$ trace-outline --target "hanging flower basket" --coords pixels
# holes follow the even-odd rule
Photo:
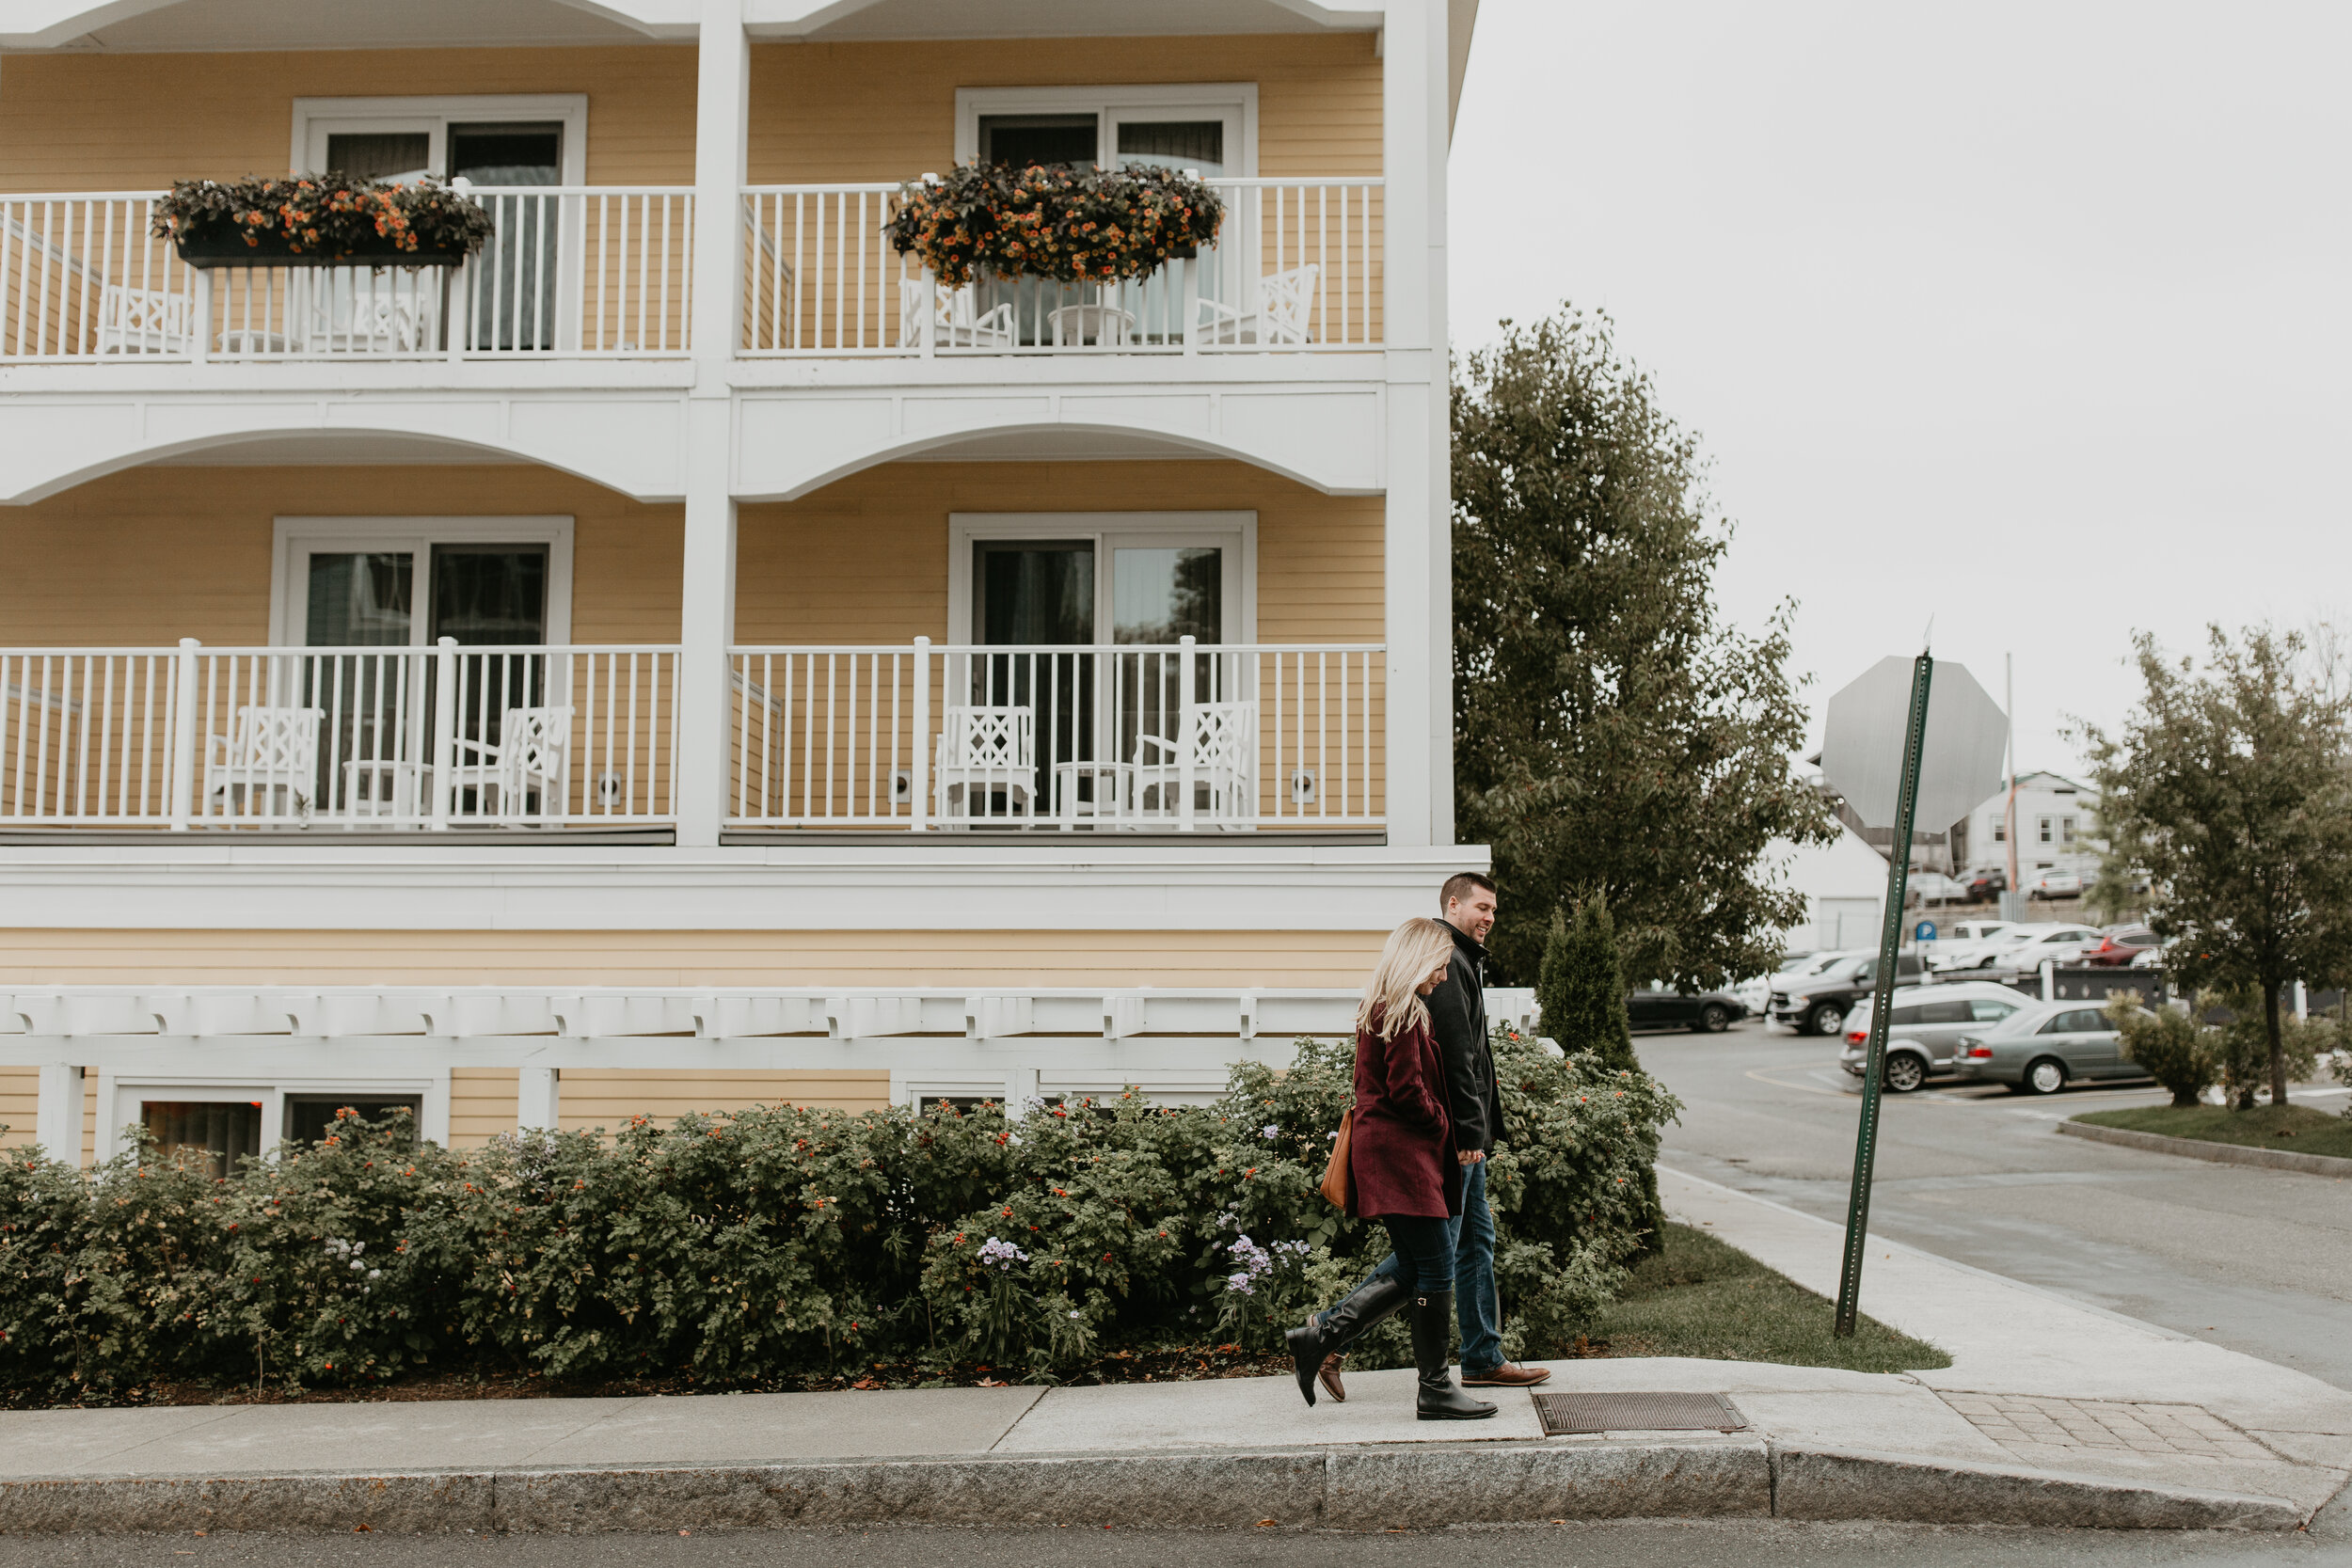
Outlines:
[[[959,289],[982,271],[1009,277],[1032,276],[1064,282],[1125,280],[1144,277],[1172,259],[1193,259],[1200,247],[1215,244],[1224,215],[1221,199],[1206,182],[1169,169],[1057,166],[972,166],[955,169],[941,182],[904,185],[884,231],[898,253],[915,253],[943,286]]]
[[[184,263],[197,268],[233,266],[456,266],[490,237],[494,222],[484,207],[435,180],[399,186],[337,177],[308,176],[290,180],[190,181],[178,182],[155,206],[151,230],[174,242]]]

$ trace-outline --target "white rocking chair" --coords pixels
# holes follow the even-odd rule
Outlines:
[[[1001,789],[1005,797],[1004,816],[1034,817],[1037,814],[1035,715],[1032,707],[1017,706],[955,706],[946,710],[933,768],[933,815],[942,821],[995,817],[994,796]]]
[[[918,347],[928,341],[934,348],[1010,349],[1017,343],[1012,305],[1001,304],[984,312],[978,311],[976,287],[969,284],[958,289],[935,288],[926,278],[901,278],[900,346]],[[927,296],[931,304],[927,324],[925,307]]]
[[[1238,827],[1256,815],[1255,751],[1259,726],[1257,703],[1243,701],[1195,704],[1183,708],[1175,739],[1146,733],[1138,737],[1136,755],[1136,800],[1142,815],[1179,819],[1184,816],[1184,781],[1188,770],[1195,794],[1194,817],[1220,827]],[[1208,796],[1204,812],[1197,801],[1203,788]]]
[[[436,781],[436,786],[454,791],[470,789],[477,793],[476,815],[508,821],[560,822],[566,816],[568,801],[568,751],[574,708],[570,705],[507,708],[502,717],[498,744],[458,737],[453,742],[458,759],[447,781]],[[537,795],[538,810],[530,810],[529,800]]]
[[[324,716],[322,708],[247,705],[237,708],[231,735],[208,737],[204,815],[270,819],[292,818],[307,825],[311,816],[316,787],[319,729]],[[212,802],[217,798],[221,808],[215,813]]]
[[[1201,342],[1216,345],[1251,343],[1305,345],[1311,341],[1310,324],[1320,271],[1318,264],[1306,264],[1258,278],[1253,298],[1245,309],[1204,297],[1198,301],[1197,335]]]
[[[166,291],[139,289],[107,283],[102,293],[96,347],[98,355],[177,355],[191,352],[195,343],[194,301],[188,296]]]

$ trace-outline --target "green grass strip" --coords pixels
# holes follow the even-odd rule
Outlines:
[[[1638,1264],[1620,1297],[1596,1318],[1591,1332],[1612,1356],[1669,1356],[1740,1360],[1877,1372],[1948,1368],[1952,1359],[1940,1349],[1863,1316],[1851,1339],[1833,1336],[1834,1305],[1705,1230],[1669,1222],[1662,1253]]]
[[[2300,1105],[2275,1106],[2264,1104],[2241,1113],[2223,1106],[2169,1107],[2166,1106],[2122,1108],[2087,1113],[2072,1118],[2079,1122],[2181,1138],[2352,1159],[2352,1119]]]

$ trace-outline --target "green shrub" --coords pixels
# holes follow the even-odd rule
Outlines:
[[[2150,1010],[2135,991],[2120,990],[2111,993],[2105,1009],[2119,1029],[2122,1057],[2142,1066],[2172,1097],[2173,1106],[2192,1106],[2201,1102],[2201,1092],[2218,1081],[2222,1068],[2219,1032],[2201,1025],[2184,1009],[2169,1006]]]
[[[537,1133],[460,1152],[415,1143],[404,1116],[377,1126],[344,1113],[320,1145],[288,1145],[225,1178],[161,1158],[150,1141],[87,1175],[29,1152],[0,1165],[0,1389],[18,1400],[105,1398],[161,1376],[306,1386],[380,1384],[421,1369],[529,1371],[579,1380],[675,1375],[717,1386],[757,1386],[891,1365],[983,1366],[1043,1381],[1071,1373],[1108,1349],[1232,1341],[1260,1348],[1356,1281],[1387,1248],[1378,1224],[1347,1220],[1315,1193],[1352,1081],[1352,1046],[1302,1040],[1288,1070],[1241,1065],[1215,1106],[1152,1108],[1132,1091],[1111,1102],[865,1113],[771,1107],[658,1128],[642,1117],[614,1134]],[[1503,1029],[1495,1037],[1506,1136],[1489,1173],[1508,1344],[1536,1352],[1562,1345],[1616,1286],[1644,1229],[1643,1177],[1672,1100],[1643,1074],[1566,1058]],[[1394,1334],[1367,1349],[1404,1359]]]

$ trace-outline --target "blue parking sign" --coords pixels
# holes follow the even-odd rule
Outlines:
[[[1936,926],[1931,921],[1923,920],[1915,925],[1914,937],[1915,941],[1934,941],[1937,935]]]

